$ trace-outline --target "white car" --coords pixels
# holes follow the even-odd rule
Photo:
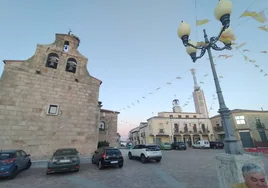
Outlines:
[[[142,163],[145,163],[150,160],[155,160],[156,162],[160,162],[162,158],[162,153],[160,149],[157,145],[149,144],[151,145],[147,145],[139,144],[141,145],[136,145],[134,148],[129,150],[128,155],[128,156],[130,160],[134,158],[136,158],[140,159]]]
[[[197,141],[194,145],[193,143],[193,148],[198,148],[203,149],[208,148],[206,149],[210,148],[210,144],[208,140],[201,140]]]

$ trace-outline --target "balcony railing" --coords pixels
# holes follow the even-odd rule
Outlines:
[[[219,132],[223,132],[224,131],[223,126],[216,126],[218,127],[214,127],[214,131]]]
[[[165,133],[164,130],[165,129],[159,129],[159,133]]]

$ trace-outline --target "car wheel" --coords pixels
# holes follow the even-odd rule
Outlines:
[[[99,160],[98,165],[99,170],[103,169],[103,166],[101,160],[100,162]]]
[[[162,160],[160,159],[156,160],[156,162],[158,163]]]
[[[186,148],[183,149],[186,150]]]
[[[119,168],[122,168],[123,166],[123,164],[119,164]]]
[[[30,160],[29,160],[25,169],[26,170],[27,170],[31,167],[31,163],[32,164]]]
[[[10,180],[14,179],[16,177],[17,173],[17,167],[15,167],[11,174],[8,178]]]
[[[95,164],[94,159],[94,155],[92,158],[92,162],[91,160],[92,164]]]
[[[75,170],[75,172],[79,172],[80,169],[76,169],[78,170]]]
[[[142,154],[141,157],[141,161],[142,163],[146,163],[147,162],[146,158],[144,154]]]
[[[129,151],[128,156],[131,161],[132,159],[132,155]]]

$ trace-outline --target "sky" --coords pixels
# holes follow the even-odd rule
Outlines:
[[[220,31],[221,23],[214,18],[214,8],[219,0],[171,0],[167,1],[153,0],[112,0],[78,0],[74,1],[68,0],[58,0],[51,3],[47,1],[26,0],[22,1],[16,0],[2,0],[0,7],[1,38],[0,53],[0,60],[14,59],[19,60],[25,60],[33,56],[37,44],[49,44],[54,42],[56,33],[68,33],[69,29],[81,39],[79,51],[88,58],[87,68],[91,75],[103,81],[100,90],[99,100],[103,102],[103,108],[117,111],[121,109],[118,119],[118,131],[123,137],[127,136],[130,129],[137,126],[159,112],[172,110],[172,100],[177,98],[182,106],[192,94],[193,88],[193,80],[189,69],[196,69],[198,81],[205,94],[210,116],[217,115],[218,101],[212,99],[215,94],[215,87],[207,54],[193,64],[177,34],[177,29],[182,19],[191,25],[191,33],[190,38],[195,41],[203,41],[203,28],[207,31],[209,37],[216,36]],[[267,92],[268,88],[268,77],[251,63],[245,61],[242,53],[234,49],[230,51],[212,52],[215,57],[216,68],[219,76],[223,77],[220,82],[227,107],[231,109],[237,108],[258,110],[263,109],[268,110]],[[233,12],[231,16],[231,26],[234,30],[238,43],[246,42],[245,46],[239,50],[247,49],[251,51],[243,52],[250,60],[255,60],[264,72],[268,73],[268,54],[258,53],[263,50],[268,50],[268,33],[257,27],[264,25],[251,18],[238,18],[247,9],[258,12],[268,7],[268,0],[233,0]],[[193,101],[191,98],[188,105],[183,108],[184,112],[195,112]],[[209,18],[210,23],[200,26],[196,26],[195,21]],[[227,59],[217,57],[222,54],[234,55]],[[3,62],[0,66],[0,75],[3,71],[4,65]],[[179,75],[182,79],[173,79]],[[172,81],[171,85],[165,83]],[[268,18],[268,11],[265,12]]]

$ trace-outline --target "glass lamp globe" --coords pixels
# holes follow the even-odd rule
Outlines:
[[[190,33],[191,32],[191,28],[189,24],[185,22],[182,21],[180,24],[179,28],[178,29],[178,33],[177,31],[179,38],[181,38],[184,44],[186,44],[188,42]]]
[[[229,27],[230,23],[230,16],[232,12],[232,2],[229,0],[219,0],[219,1],[215,9],[214,10],[214,15],[217,20],[221,21],[222,25],[226,27],[227,28]]]
[[[190,55],[197,52],[197,49],[191,46],[187,46],[186,48],[186,52]],[[191,44],[195,46],[197,45],[197,43],[193,41],[189,41],[189,44]]]

